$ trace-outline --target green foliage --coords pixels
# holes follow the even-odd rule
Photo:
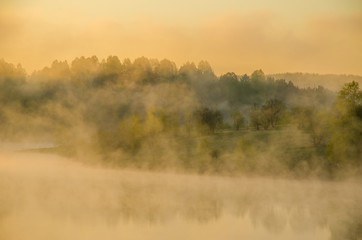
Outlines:
[[[251,109],[249,113],[250,121],[250,125],[256,129],[257,130],[259,130],[262,125],[263,121],[263,115],[261,109],[255,105],[251,108]]]
[[[131,115],[130,117],[125,118],[120,122],[119,127],[119,146],[123,148],[125,151],[129,151],[132,153],[136,153],[139,149],[141,146],[142,142],[144,139],[146,132],[150,133],[150,131],[154,131],[154,130],[153,126],[144,126],[141,121],[139,116],[135,115]],[[149,128],[152,127],[152,129]]]
[[[210,65],[207,61],[200,61],[198,65],[198,69],[202,75],[208,75],[212,76],[214,74],[212,69]]]
[[[231,113],[231,118],[233,121],[233,125],[236,131],[237,129],[237,131],[242,127],[244,127],[245,123],[245,119],[241,112],[237,110]]]
[[[221,112],[217,110],[212,110],[206,107],[205,107],[195,111],[193,115],[197,125],[199,125],[201,129],[205,129],[202,131],[206,132],[205,131],[209,133],[214,133],[216,129],[221,127],[223,122],[223,118]]]
[[[220,76],[220,81],[221,89],[228,98],[228,100],[229,104],[233,104],[237,103],[240,97],[239,94],[240,88],[239,90],[240,83],[238,77],[235,73],[230,73],[230,72]]]
[[[302,89],[287,81],[268,77],[260,69],[250,75],[239,76],[232,72],[216,77],[209,63],[202,61],[197,64],[188,62],[178,69],[175,63],[165,59],[160,61],[143,57],[131,61],[127,59],[121,60],[113,55],[102,61],[95,56],[77,58],[70,63],[55,61],[49,66],[28,76],[21,67],[0,61],[0,122],[1,138],[36,137],[49,139],[57,144],[61,151],[73,154],[88,148],[92,153],[99,154],[104,161],[114,161],[141,167],[160,168],[173,165],[200,172],[246,171],[263,172],[277,171],[279,166],[292,171],[303,168],[305,172],[311,171],[316,166],[327,169],[332,175],[340,169],[361,169],[362,95],[357,82],[351,82],[343,87],[337,96],[322,87]],[[298,125],[297,133],[308,137],[307,143],[293,142],[297,135],[288,135],[291,145],[276,144],[277,138],[269,140],[269,136],[277,135],[290,125]],[[247,122],[258,131],[250,131],[244,128]],[[332,98],[337,100],[335,105],[330,104]],[[320,163],[314,165],[314,160]]]
[[[343,88],[341,90],[338,95],[337,107],[340,113],[344,115],[348,115],[351,117],[355,115],[358,116],[358,112],[361,107],[362,103],[362,93],[360,89],[359,91],[359,85],[357,82],[353,81],[352,82],[345,84]]]
[[[328,142],[330,138],[331,133],[330,132],[331,117],[329,111],[325,109],[318,110],[314,108],[308,107],[298,106],[292,109],[293,121],[297,124],[298,128],[305,131],[309,133],[312,142],[315,147],[325,146]]]
[[[251,125],[257,129],[255,130],[259,130],[261,126],[266,130],[270,127],[275,128],[280,121],[281,117],[284,112],[285,108],[284,104],[279,100],[277,99],[269,99],[265,101],[265,103],[260,107],[254,105],[251,109],[249,114],[251,122]]]
[[[266,80],[266,78],[264,72],[260,69],[261,70],[257,70],[253,72],[251,76],[251,80],[255,82],[261,82]]]
[[[274,129],[279,122],[282,114],[285,108],[284,104],[281,101],[277,99],[268,99],[264,104],[262,107],[263,116],[264,128],[266,129],[270,126]]]
[[[300,106],[296,106],[291,109],[291,113],[293,117],[293,122],[296,123],[299,129],[306,130],[310,128],[312,123],[312,121],[311,117],[312,117],[314,113],[314,109],[310,107]]]
[[[329,121],[330,121],[329,117],[329,112],[325,110],[320,110],[312,115],[311,118],[309,129],[312,138],[313,144],[315,147],[325,146],[329,140],[330,136],[330,125]]]
[[[360,109],[362,104],[362,94],[357,82],[350,82],[352,83],[345,84],[339,93],[335,109],[335,115],[332,124],[332,136],[327,149],[327,153],[329,157],[331,166],[334,168],[347,168],[360,169],[362,166],[362,120],[358,115],[358,109]]]
[[[157,115],[155,110],[154,109],[150,109],[147,113],[146,118],[144,124],[144,130],[145,134],[151,136],[155,136],[162,132],[163,128],[163,125],[160,118]]]

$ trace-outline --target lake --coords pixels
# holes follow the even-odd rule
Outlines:
[[[85,239],[156,239],[269,239],[362,239],[362,199],[361,182],[355,181],[290,180],[255,177],[235,177],[205,176],[177,173],[167,173],[131,170],[107,169],[87,165],[55,155],[27,152],[1,151],[0,160],[0,239],[12,240]]]

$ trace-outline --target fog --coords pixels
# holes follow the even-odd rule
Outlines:
[[[292,82],[268,76],[260,68],[249,75],[238,75],[230,71],[217,77],[208,61],[188,62],[179,67],[173,62],[166,59],[160,60],[141,57],[132,61],[126,58],[122,61],[116,56],[110,56],[106,59],[80,56],[71,62],[56,60],[49,66],[29,74],[22,68],[0,59],[0,138],[9,141],[47,142],[53,144],[46,151],[77,159],[82,162],[107,166],[140,169],[162,170],[186,173],[213,174],[228,176],[249,175],[299,178],[312,177],[327,179],[358,177],[362,170],[361,113],[361,93],[358,82],[361,77],[351,76],[336,80],[342,87],[336,92],[322,86],[300,88]],[[298,75],[298,84],[311,85],[310,74]]]
[[[217,76],[207,61],[187,62],[180,66],[167,59],[160,60],[141,57],[132,61],[127,58],[120,60],[116,55],[102,59],[81,56],[70,62],[56,60],[49,66],[29,74],[22,67],[0,60],[0,239],[131,239],[317,239],[359,239],[362,234],[361,184],[362,162],[362,93],[359,87],[360,76],[343,77],[333,75],[339,88],[328,89],[329,85],[311,87],[310,74],[298,74],[298,85],[285,79],[267,75],[260,69],[250,74],[239,75],[230,72]]]
[[[275,239],[362,240],[362,68],[362,0],[331,1],[327,0],[290,1],[286,0],[189,0],[177,1],[155,0],[0,0],[0,240],[159,239],[249,239],[254,240]]]
[[[277,78],[286,79],[287,81],[291,81],[298,86],[304,88],[314,88],[320,85],[333,91],[338,91],[342,88],[344,83],[352,81],[356,81],[360,84],[362,84],[362,77],[357,75],[345,75],[323,74],[319,74],[313,73],[315,74],[297,73],[281,73],[279,74],[273,74],[270,76]]]
[[[352,181],[336,182],[313,180],[293,180],[253,177],[254,178],[209,176],[129,170],[125,169],[119,170],[84,165],[74,160],[49,154],[7,151],[2,150],[0,164],[0,239],[18,239],[28,240],[57,239],[120,239],[241,239],[360,239],[362,228],[362,213],[361,208],[362,194],[360,183]]]

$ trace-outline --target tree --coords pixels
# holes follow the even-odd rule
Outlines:
[[[359,85],[357,82],[353,81],[345,84],[338,94],[337,107],[340,112],[345,115],[351,115],[360,116],[359,112],[361,111],[362,101],[362,93],[360,89],[359,91]]]
[[[362,104],[362,93],[357,82],[353,81],[344,85],[338,94],[338,98],[335,106],[334,117],[332,121],[332,134],[331,139],[327,147],[327,153],[329,157],[330,163],[334,168],[342,168],[347,167],[357,169],[362,167],[362,120],[358,114],[358,109],[360,109]]]
[[[251,127],[252,126],[256,128],[256,130],[259,130],[261,125],[262,125],[262,113],[260,108],[256,105],[254,105],[251,109],[249,113]]]
[[[309,116],[310,120],[309,130],[313,143],[314,146],[317,147],[325,146],[327,142],[330,137],[329,119],[328,119],[330,115],[326,110],[318,110],[320,111],[315,111]]]
[[[314,109],[310,107],[302,106],[296,106],[291,109],[292,121],[297,125],[298,129],[305,130],[309,129],[311,124],[311,117],[313,113],[314,115]]]
[[[284,104],[279,100],[277,99],[269,99],[263,104],[262,108],[264,127],[266,129],[270,126],[274,129],[279,122],[280,120],[280,118],[285,108]]]
[[[198,68],[198,69],[202,75],[211,75],[213,76],[214,74],[212,69],[210,65],[207,61],[200,61],[197,68]]]
[[[132,71],[133,69],[132,75],[135,81],[142,84],[154,84],[155,82],[155,75],[154,75],[151,63],[149,59],[145,57],[141,57],[136,59],[135,59],[132,66]]]
[[[254,71],[251,76],[251,79],[252,81],[261,82],[265,81],[266,78],[264,72],[260,69],[255,71]]]
[[[221,112],[217,110],[213,110],[206,107],[202,107],[204,108],[199,109],[194,112],[194,117],[196,120],[200,128],[206,127],[208,131],[208,132],[213,133],[215,132],[216,128],[221,126],[223,121],[223,118]]]
[[[100,64],[98,58],[95,56],[90,57],[86,58],[82,56],[82,57],[74,59],[71,64],[71,70],[73,81],[88,81],[94,77],[99,71],[99,68]]]
[[[285,108],[284,104],[279,100],[277,99],[268,99],[260,108],[256,105],[254,105],[251,109],[249,115],[251,123],[251,125],[255,127],[257,131],[258,130],[259,130],[261,125],[266,131],[270,126],[274,129],[279,122],[282,114]]]
[[[166,59],[162,59],[164,60],[161,60],[158,66],[156,66],[155,70],[156,74],[158,74],[160,78],[165,80],[169,80],[175,77],[177,73],[177,68],[175,63],[170,61]]]
[[[230,105],[235,105],[238,101],[242,95],[240,93],[240,89],[241,85],[239,81],[238,77],[235,73],[231,72],[228,72],[227,74],[221,75],[219,79],[220,89],[228,101]]]
[[[197,67],[196,66],[193,62],[189,63],[191,62],[186,62],[185,64],[181,66],[179,70],[179,74],[185,77],[191,77],[196,75],[198,71]]]
[[[156,112],[156,109],[151,108],[147,113],[146,118],[144,124],[144,129],[145,133],[149,136],[154,136],[162,132],[163,128],[163,125],[160,118],[159,117]]]
[[[241,128],[240,127],[244,126],[245,122],[245,118],[244,117],[240,111],[236,110],[231,113],[231,118],[233,121],[233,125],[237,131]]]
[[[136,153],[139,149],[141,146],[141,144],[145,137],[145,130],[146,126],[142,123],[139,116],[135,115],[131,115],[130,117],[124,118],[120,121],[119,128],[119,132],[118,138],[119,144],[124,150],[132,153]],[[148,131],[150,131],[149,128]]]

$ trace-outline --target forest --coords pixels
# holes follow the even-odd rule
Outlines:
[[[298,85],[287,79],[288,74],[268,75],[259,69],[250,74],[240,75],[230,72],[217,76],[207,61],[200,61],[197,65],[189,61],[178,68],[174,62],[166,59],[160,60],[141,57],[132,61],[126,58],[122,61],[115,55],[102,60],[94,56],[76,58],[71,62],[55,61],[49,66],[29,74],[19,65],[14,65],[0,59],[0,138],[4,141],[26,140],[48,142],[54,146],[41,149],[74,158],[85,163],[124,168],[136,168],[205,174],[295,177],[300,178],[311,177],[331,179],[361,176],[362,166],[362,93],[359,87],[360,76],[348,76],[348,82],[338,82],[342,86],[337,91],[319,85],[311,87],[307,80],[310,75],[298,74]]]

